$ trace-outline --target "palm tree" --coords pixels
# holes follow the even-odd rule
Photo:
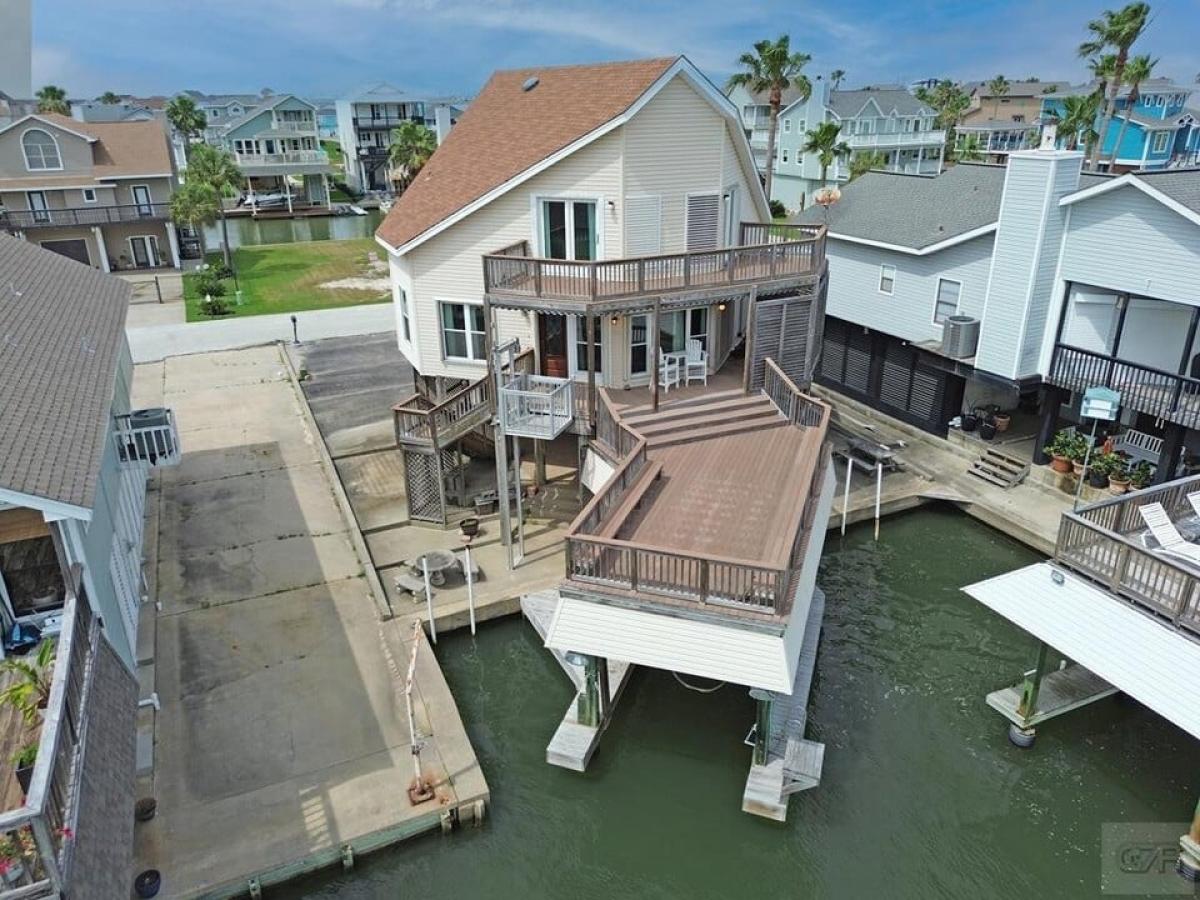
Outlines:
[[[801,150],[805,153],[817,153],[821,169],[820,179],[823,185],[827,183],[827,170],[836,160],[850,157],[851,147],[840,139],[841,126],[837,123],[828,121],[819,124],[813,129],[806,132],[806,141]]]
[[[1089,95],[1069,96],[1063,98],[1063,113],[1059,120],[1058,127],[1065,136],[1068,149],[1076,149],[1082,135],[1085,145],[1089,150],[1098,135],[1095,129],[1096,118],[1100,107],[1100,95],[1094,93]]]
[[[228,241],[227,224],[222,198],[235,195],[242,180],[242,176],[231,154],[226,151],[204,144],[198,144],[192,151],[186,173],[187,182],[197,181],[209,185],[216,191],[219,202],[218,214],[222,224],[222,243],[223,259],[226,266],[232,265]]]
[[[37,102],[37,109],[39,113],[56,113],[69,116],[70,110],[65,90],[55,85],[46,85],[37,91],[36,96]]]
[[[1001,73],[987,83],[987,89],[989,93],[994,99],[994,110],[993,119],[998,119],[998,109],[1001,98],[1009,92],[1010,88],[1010,84],[1006,78]]]
[[[392,130],[388,154],[389,161],[396,181],[400,182],[401,190],[409,186],[437,148],[436,136],[432,130],[417,122],[407,121]]]
[[[98,99],[99,103],[107,105],[113,105],[121,102],[121,97],[113,91],[105,91]]]
[[[839,88],[841,81],[846,77],[846,72],[841,69],[836,69],[831,72],[829,77],[831,84],[831,89],[836,90]]]
[[[961,144],[957,144],[954,156],[957,161],[978,161],[982,159],[982,154],[980,144],[980,139],[978,134],[966,134]]]
[[[200,180],[188,179],[173,195],[170,202],[171,219],[177,224],[189,226],[197,233],[201,246],[202,258],[207,259],[204,232],[204,226],[215,221],[220,211],[221,206],[219,194],[213,186]]]
[[[946,132],[943,156],[950,159],[956,138],[955,130],[963,115],[970,106],[970,98],[960,85],[948,80],[942,80],[931,89],[921,87],[916,92],[916,97],[935,111],[937,125]]]
[[[874,169],[883,169],[886,165],[886,155],[879,151],[860,151],[851,157],[849,169],[849,181],[852,182],[862,175]]]
[[[182,94],[173,98],[168,103],[165,111],[166,117],[174,129],[185,139],[185,151],[190,155],[190,147],[192,138],[202,133],[207,123],[205,115],[199,110],[191,97]]]
[[[1091,57],[1107,49],[1116,51],[1111,80],[1108,85],[1107,98],[1101,130],[1090,161],[1090,168],[1094,170],[1097,166],[1100,149],[1105,145],[1108,132],[1115,110],[1116,100],[1124,81],[1130,48],[1147,26],[1151,6],[1142,0],[1137,0],[1116,11],[1106,10],[1101,17],[1088,23],[1087,28],[1092,37],[1080,44],[1078,51],[1081,57]]]
[[[808,54],[791,52],[789,35],[784,34],[775,41],[761,40],[755,43],[753,53],[742,53],[737,62],[744,70],[731,75],[727,83],[727,90],[741,85],[753,94],[768,93],[769,125],[766,153],[765,192],[770,199],[775,160],[778,117],[782,107],[782,94],[790,87],[794,87],[802,99],[807,100],[811,94],[811,83],[802,71],[811,58]]]
[[[1132,112],[1140,97],[1139,89],[1140,85],[1151,77],[1158,59],[1151,59],[1149,55],[1143,54],[1131,58],[1127,63],[1124,74],[1129,86],[1129,92],[1126,99],[1126,106],[1118,134],[1109,157],[1109,171],[1113,168],[1128,127]]]

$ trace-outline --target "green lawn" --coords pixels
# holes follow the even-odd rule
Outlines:
[[[242,304],[236,305],[233,279],[227,279],[225,299],[230,303],[232,317],[301,311],[390,301],[390,291],[384,251],[370,238],[341,241],[328,240],[247,247],[234,250],[234,262],[242,294]],[[196,272],[183,275],[187,321],[202,321],[214,318],[201,313]],[[322,287],[329,283],[356,278],[376,283]],[[211,263],[220,263],[220,250],[208,256]]]

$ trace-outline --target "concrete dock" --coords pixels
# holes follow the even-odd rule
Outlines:
[[[387,604],[372,578],[355,522],[347,514],[334,473],[279,346],[179,357],[137,367],[134,405],[174,408],[184,457],[179,467],[156,472],[148,503],[152,537],[147,543],[153,604],[146,605],[139,651],[144,698],[155,692],[161,709],[143,708],[139,746],[142,794],[158,799],[158,816],[136,828],[136,867],[161,870],[164,898],[235,896],[429,829],[477,819],[488,799],[488,789],[441,671],[427,643],[419,647],[414,696],[423,770],[437,785],[434,799],[413,806],[405,795],[414,774],[403,687],[412,640],[411,609],[387,621],[378,614]]]

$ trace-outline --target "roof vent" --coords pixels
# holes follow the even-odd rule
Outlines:
[[[539,78],[536,76],[530,76],[522,85],[522,92],[528,92],[534,89],[539,83]]]

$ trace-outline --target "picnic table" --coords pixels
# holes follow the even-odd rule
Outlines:
[[[454,571],[460,571],[459,561],[454,553],[446,550],[431,550],[423,554],[414,561],[413,568],[413,574],[422,578],[427,565],[431,584],[435,586],[444,586],[447,572]]]

